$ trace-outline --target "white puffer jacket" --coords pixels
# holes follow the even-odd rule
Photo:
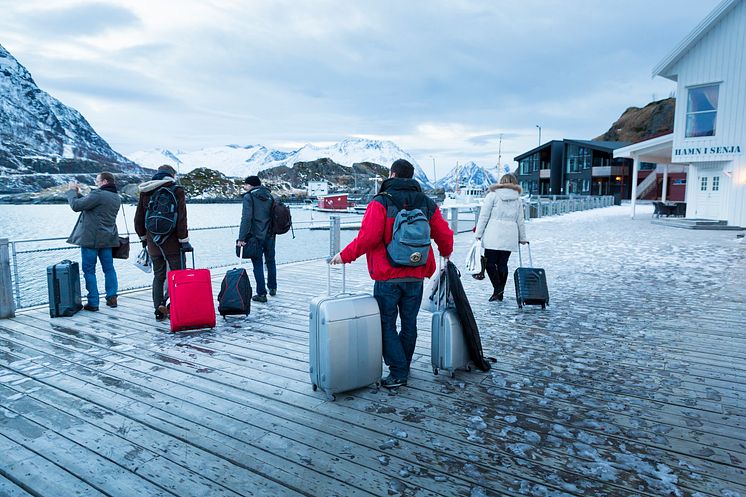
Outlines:
[[[499,184],[490,186],[491,192],[486,196],[482,207],[476,230],[476,237],[482,239],[484,249],[508,251],[517,251],[519,241],[526,241],[522,199],[520,197],[521,187],[513,184]]]

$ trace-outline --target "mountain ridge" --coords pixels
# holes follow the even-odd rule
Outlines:
[[[130,179],[135,179],[147,173],[143,168],[113,150],[78,111],[67,106],[38,87],[29,71],[14,58],[4,47],[0,44],[0,173],[6,181],[0,182],[0,193],[17,193],[62,184],[72,179],[106,170],[122,174]]]

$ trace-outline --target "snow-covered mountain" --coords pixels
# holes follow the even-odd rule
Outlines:
[[[445,176],[437,180],[436,187],[441,188],[447,191],[454,191],[458,185],[464,185],[481,187],[486,188],[490,185],[497,182],[499,174],[496,168],[486,169],[478,165],[472,161],[460,166],[455,167]]]
[[[116,152],[98,135],[79,112],[65,105],[39,88],[28,71],[0,44],[0,192],[29,191],[42,183],[35,184],[34,176],[45,175],[39,180],[46,184],[60,184],[76,174],[90,174],[105,170],[133,175],[143,174],[142,168]]]
[[[168,163],[184,174],[200,166],[219,171],[229,177],[243,177],[257,173],[262,170],[279,166],[291,167],[298,162],[308,162],[323,158],[328,158],[341,165],[351,167],[354,163],[370,162],[389,167],[394,160],[401,158],[408,160],[415,166],[415,176],[426,188],[431,186],[430,181],[415,159],[391,141],[373,140],[358,138],[348,138],[329,146],[320,147],[310,143],[294,151],[284,151],[268,148],[262,145],[249,145],[245,146],[231,145],[207,148],[192,152],[172,151],[163,149],[129,154],[129,158],[142,166],[152,168]]]

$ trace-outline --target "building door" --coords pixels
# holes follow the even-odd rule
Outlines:
[[[721,193],[724,187],[723,182],[725,178],[721,169],[713,169],[709,170],[699,170],[696,188],[696,194],[697,198],[696,205],[696,209],[694,214],[697,218],[712,219],[718,220],[724,218],[721,208]]]

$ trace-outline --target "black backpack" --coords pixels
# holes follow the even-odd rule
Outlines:
[[[149,200],[145,215],[145,228],[152,235],[154,243],[161,245],[165,240],[176,228],[178,218],[177,203],[175,192],[177,186],[173,186],[163,186],[155,190],[152,194]]]
[[[271,209],[271,229],[274,234],[284,234],[292,229],[292,216],[289,207],[279,200],[273,198],[273,201]],[[294,231],[293,233],[293,239],[294,237]]]

